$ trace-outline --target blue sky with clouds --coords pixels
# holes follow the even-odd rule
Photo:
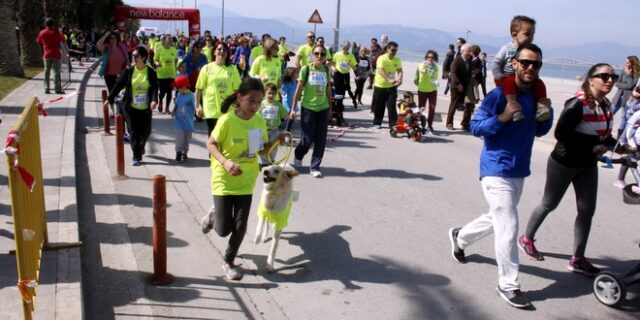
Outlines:
[[[537,20],[536,41],[553,44],[578,44],[590,42],[612,41],[634,46],[640,45],[640,33],[636,27],[640,10],[640,0],[538,0],[524,1],[502,0],[390,0],[386,1],[372,0],[341,0],[341,26],[348,26],[368,24],[390,23],[425,28],[432,28],[451,32],[471,30],[471,35],[478,33],[499,36],[508,36],[508,28],[511,17],[518,14],[527,15]],[[244,16],[263,18],[272,18],[287,17],[306,22],[314,9],[318,9],[326,24],[335,25],[337,0],[226,0],[225,9]],[[195,2],[221,8],[222,0],[124,0],[129,5],[160,7],[172,7],[177,6],[194,7]]]

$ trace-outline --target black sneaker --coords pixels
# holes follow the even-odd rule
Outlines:
[[[182,153],[181,152],[177,152],[176,155],[175,161],[179,163],[183,161]]]
[[[183,152],[182,155],[182,161],[187,161],[188,159],[187,153],[185,152]]]
[[[513,307],[522,309],[527,308],[531,306],[530,300],[518,289],[509,291],[503,291],[498,286],[496,293],[506,302]]]
[[[466,263],[466,260],[464,250],[460,248],[457,242],[457,240],[458,234],[461,228],[451,228],[449,231],[449,236],[452,248],[452,255],[455,261],[459,263]]]

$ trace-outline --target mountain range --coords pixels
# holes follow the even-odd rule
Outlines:
[[[441,52],[445,52],[448,44],[455,43],[456,38],[465,36],[466,32],[451,32],[430,28],[421,28],[405,26],[394,24],[373,24],[365,25],[340,27],[340,39],[346,39],[356,43],[368,45],[372,37],[378,38],[383,34],[387,34],[391,40],[399,44],[402,58],[417,61],[422,60],[426,50],[431,49]],[[546,59],[561,60],[589,64],[596,62],[606,62],[620,66],[628,55],[640,55],[640,47],[626,45],[614,42],[597,42],[562,46],[539,43]],[[276,18],[268,19],[248,17],[226,10],[224,22],[224,31],[225,35],[240,33],[249,31],[259,38],[262,33],[268,33],[275,37],[284,36],[288,39],[288,43],[295,47],[303,42],[305,33],[315,28],[312,24],[289,18]],[[201,30],[211,30],[214,35],[220,33],[221,25],[221,8],[203,4],[199,6],[201,14]],[[501,46],[510,41],[509,37],[482,34],[470,33],[469,37],[471,42],[479,45],[483,51],[491,55],[497,52]],[[326,23],[317,25],[317,34],[325,37],[327,46],[332,45],[334,36],[333,26]],[[163,23],[159,21],[145,21],[144,26],[160,27]]]

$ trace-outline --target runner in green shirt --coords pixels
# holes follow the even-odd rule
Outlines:
[[[173,44],[173,39],[169,36],[163,36],[161,44],[156,45],[156,47],[154,58],[159,85],[159,100],[158,111],[163,113],[163,108],[168,113],[170,112],[170,105],[172,98],[172,90],[173,92],[172,84],[177,74],[176,69],[178,58],[177,51]],[[166,96],[166,108],[163,107],[163,100]]]
[[[314,61],[313,56],[313,50],[315,39],[315,34],[312,32],[308,32],[306,35],[306,39],[307,43],[299,47],[296,54],[296,67],[300,68],[308,64],[313,61]]]

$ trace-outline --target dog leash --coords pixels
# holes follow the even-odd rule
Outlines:
[[[267,155],[267,161],[271,164],[279,165],[285,163],[283,164],[287,164],[293,149],[292,145],[293,143],[293,136],[290,131],[284,130],[282,133],[289,138],[290,145],[283,145],[283,148],[286,150],[283,157],[281,159],[275,160],[271,158],[271,151],[281,145],[280,140],[276,141],[269,149]],[[288,118],[284,125],[286,129],[290,120]]]

